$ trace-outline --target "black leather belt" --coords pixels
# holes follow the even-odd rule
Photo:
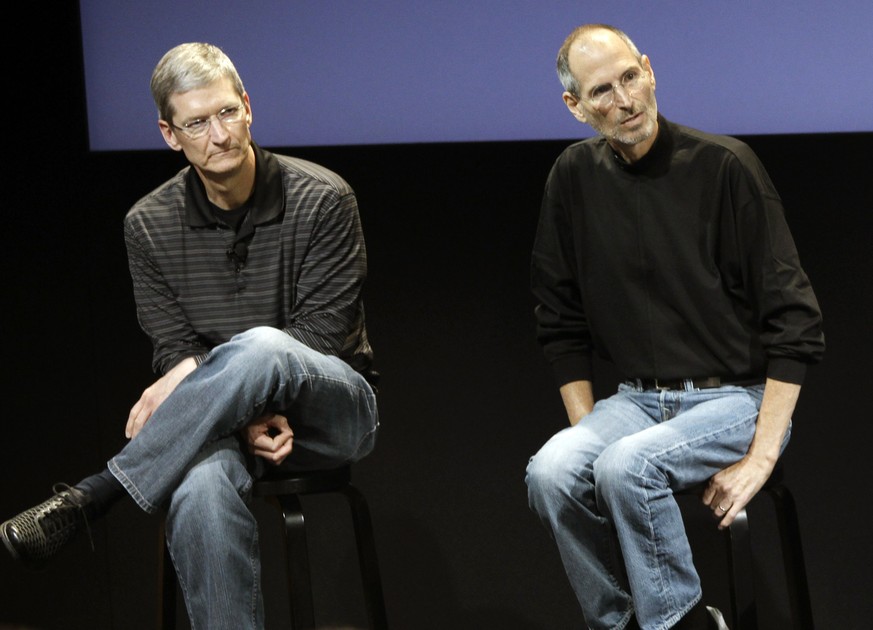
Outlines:
[[[704,378],[680,379],[633,379],[629,380],[629,384],[644,390],[686,390],[686,384],[690,382],[693,389],[705,389],[731,385],[738,386],[747,386],[758,385],[764,383],[764,378],[753,379],[733,380],[718,377],[708,377]]]

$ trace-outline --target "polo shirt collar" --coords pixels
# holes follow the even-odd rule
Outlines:
[[[250,214],[251,221],[255,226],[267,223],[281,216],[284,211],[284,191],[279,163],[275,156],[259,147],[253,141],[252,146],[255,153],[256,167],[255,183]],[[211,210],[204,186],[194,167],[189,167],[185,177],[186,183],[185,202],[186,220],[191,227],[208,227],[217,225],[217,221]]]

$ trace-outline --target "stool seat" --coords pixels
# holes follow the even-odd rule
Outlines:
[[[252,493],[253,498],[263,498],[285,494],[305,494],[327,492],[340,492],[351,483],[351,473],[349,465],[338,468],[325,470],[311,471],[285,472],[281,468],[271,469],[253,484]]]
[[[784,571],[793,628],[797,630],[814,630],[813,619],[799,525],[794,499],[784,480],[783,463],[779,461],[761,491],[752,499],[752,504],[762,496],[769,496],[774,506],[779,530]],[[747,510],[743,509],[736,517],[730,526],[724,530],[729,577],[731,608],[733,621],[732,630],[758,630],[756,597],[755,593],[750,521]],[[702,494],[702,486],[696,486],[676,493],[677,496]]]
[[[299,497],[308,494],[339,493],[345,496],[351,513],[363,590],[369,625],[372,630],[387,630],[387,620],[372,524],[368,506],[363,494],[351,484],[350,465],[333,469],[313,471],[286,471],[280,468],[273,469],[264,477],[254,482],[251,497],[265,499],[275,505],[281,514],[283,522],[289,605],[293,630],[310,630],[315,628],[315,620],[310,568],[303,509]],[[175,630],[176,576],[162,534],[161,539],[162,574],[159,599],[161,627],[165,630]]]

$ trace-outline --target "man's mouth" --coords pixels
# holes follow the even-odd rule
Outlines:
[[[621,121],[620,125],[632,124],[638,121],[643,114],[643,112],[638,112]]]

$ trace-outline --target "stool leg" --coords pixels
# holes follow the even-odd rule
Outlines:
[[[371,630],[387,630],[388,626],[380,573],[371,518],[368,506],[365,499],[358,489],[353,486],[349,485],[342,490],[348,501],[352,515],[355,532],[363,588]]]
[[[813,620],[806,572],[795,502],[789,490],[783,485],[777,485],[767,489],[775,505],[782,542],[782,551],[793,627],[802,630],[813,630]]]
[[[289,598],[292,626],[293,630],[310,630],[315,627],[311,577],[303,513],[298,496],[293,494],[274,497],[283,516],[284,526],[287,576],[289,585]]]
[[[726,539],[728,548],[729,572],[734,630],[758,630],[756,602],[754,591],[754,581],[753,558],[747,513],[745,509],[739,512],[727,531]]]

